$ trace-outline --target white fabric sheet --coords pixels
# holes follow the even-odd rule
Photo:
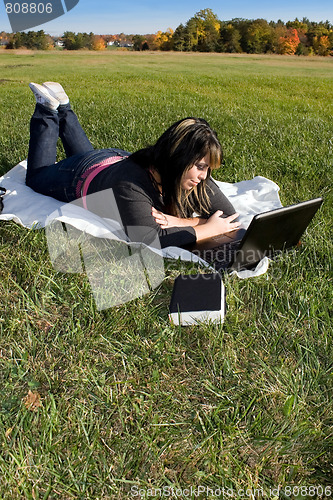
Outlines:
[[[4,209],[0,216],[0,220],[12,220],[28,228],[43,228],[50,220],[55,219],[68,223],[80,230],[97,237],[105,237],[108,232],[113,231],[109,221],[85,210],[79,210],[74,206],[70,204],[65,205],[53,198],[35,192],[25,184],[26,168],[26,161],[22,161],[7,173],[0,178],[0,185],[6,188],[7,192],[4,199]],[[279,197],[279,187],[272,181],[261,176],[257,176],[252,179],[239,182],[234,184],[216,181],[221,190],[229,199],[239,214],[243,227],[247,227],[255,214],[271,210],[282,206]],[[204,262],[190,252],[176,247],[169,247],[161,251],[164,257],[197,262]],[[264,258],[253,271],[243,271],[236,273],[241,279],[260,275],[267,271],[269,259]]]

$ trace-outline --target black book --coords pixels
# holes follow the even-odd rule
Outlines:
[[[173,289],[169,310],[169,317],[171,322],[176,325],[181,325],[185,326],[208,320],[219,323],[223,321],[225,312],[225,291],[221,276],[217,273],[211,273],[209,274],[181,275],[176,278]]]

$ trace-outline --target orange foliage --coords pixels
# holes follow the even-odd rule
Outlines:
[[[104,38],[102,36],[94,35],[92,43],[92,49],[97,51],[106,49],[106,46]]]
[[[282,54],[295,54],[297,48],[300,42],[300,40],[298,34],[297,29],[293,28],[295,29],[288,29],[286,35],[279,38],[278,49],[279,47],[279,53]]]

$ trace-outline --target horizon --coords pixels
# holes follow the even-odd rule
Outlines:
[[[196,1],[184,0],[180,6],[175,0],[169,0],[167,7],[155,4],[150,0],[146,0],[139,3],[129,0],[126,4],[110,6],[109,0],[100,0],[98,11],[89,0],[79,0],[78,4],[70,11],[55,19],[24,31],[37,31],[42,29],[46,33],[52,36],[61,36],[65,31],[80,32],[91,32],[102,35],[121,34],[153,34],[159,31],[165,31],[169,28],[175,30],[180,24],[184,24],[199,11],[208,8],[212,10],[222,22],[238,18],[252,20],[260,18],[270,22],[281,20],[285,22],[306,18],[313,22],[324,22],[329,21],[332,25],[333,17],[333,3],[329,0],[322,0],[319,5],[315,5],[309,0],[281,0],[278,6],[268,4],[262,0],[255,0],[250,4],[245,0],[240,0],[233,5],[229,5],[226,1],[212,0],[208,6],[203,6],[202,2]],[[0,31],[12,32],[6,13],[4,4],[1,3],[0,13],[3,22]]]

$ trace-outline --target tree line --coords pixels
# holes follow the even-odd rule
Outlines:
[[[8,49],[14,49],[23,48],[38,50],[48,50],[54,46],[53,39],[42,30],[37,31],[39,32],[29,31],[28,33],[20,32],[8,34],[4,32],[0,32],[0,40],[2,44]]]
[[[42,29],[37,32],[32,31],[26,32],[19,32],[7,35],[4,31],[0,35],[0,41],[7,37],[6,49],[14,49],[23,48],[38,50],[48,50],[54,48],[56,41],[60,43],[60,46],[68,50],[77,50],[81,49],[96,50],[105,50],[105,41],[102,36],[92,33],[83,33],[65,32],[62,37],[52,37],[44,32]]]
[[[324,56],[333,55],[333,26],[329,21],[321,22],[311,22],[305,17],[301,21],[297,19],[285,23],[280,20],[276,22],[268,22],[263,19],[249,20],[236,18],[230,21],[220,21],[211,9],[205,9],[196,13],[185,25],[181,24],[172,32],[161,33],[160,38],[164,38],[159,48],[163,50],[210,52],[249,53],[253,54],[266,53],[309,55],[317,54]]]
[[[269,22],[263,19],[248,20],[239,18],[221,22],[211,9],[205,9],[199,11],[184,24],[180,24],[174,31],[170,27],[166,32],[159,31],[155,34],[139,35],[126,35],[122,33],[117,35],[96,35],[92,33],[77,33],[66,31],[60,39],[61,46],[67,50],[87,49],[92,50],[103,50],[110,44],[132,50],[192,51],[207,52],[248,53],[254,54],[265,53],[333,56],[333,26],[329,21],[321,22],[312,22],[305,18],[301,20]],[[45,50],[54,47],[54,40],[42,30],[36,32],[31,31],[27,33],[21,32],[10,34],[0,33],[0,41],[7,38],[6,48],[18,48],[22,47]]]

